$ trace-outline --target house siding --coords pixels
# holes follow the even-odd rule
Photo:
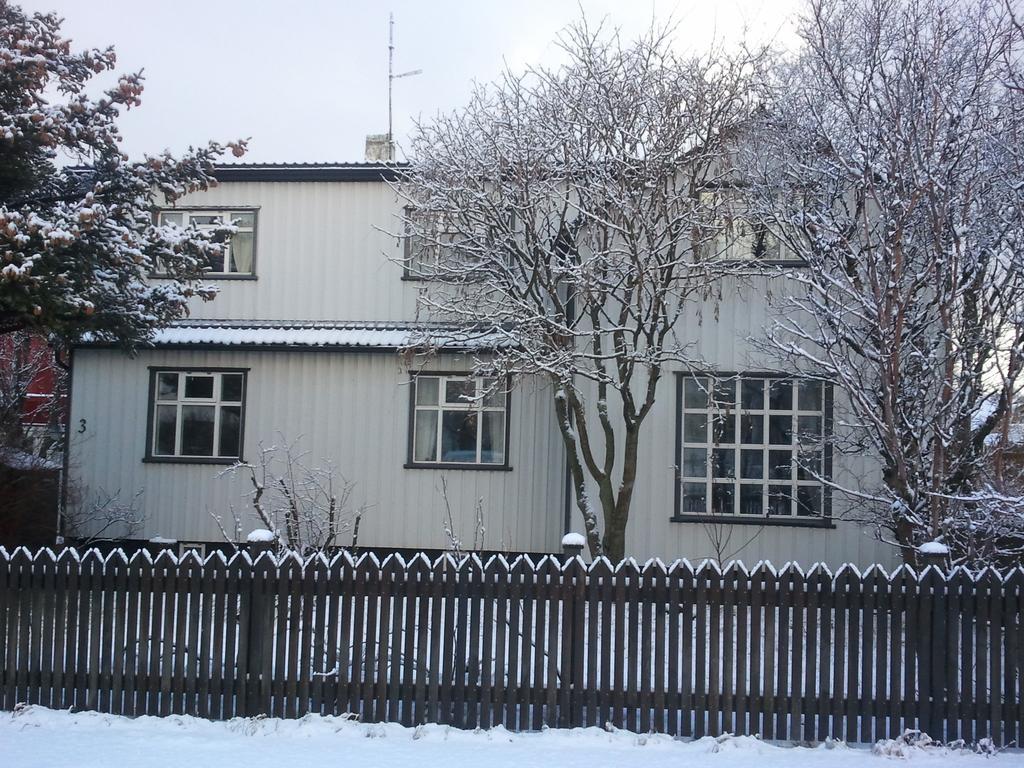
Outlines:
[[[114,349],[84,348],[76,351],[69,446],[70,506],[115,493],[127,501],[137,492],[147,520],[137,537],[160,536],[191,541],[217,541],[221,536],[211,513],[230,521],[232,508],[244,513],[250,504],[247,478],[224,476],[224,466],[144,463],[150,366],[249,368],[244,437],[244,457],[254,459],[259,445],[298,440],[312,462],[328,459],[355,485],[351,503],[368,507],[360,526],[360,544],[373,547],[448,548],[440,478],[445,477],[456,535],[469,547],[476,524],[476,502],[483,500],[486,550],[558,552],[565,514],[565,460],[548,387],[535,381],[518,382],[511,397],[510,471],[406,469],[409,422],[409,366],[397,353],[312,350],[155,349],[131,358]],[[255,280],[217,280],[221,292],[213,302],[192,305],[191,319],[378,321],[416,320],[416,299],[425,284],[402,279],[400,202],[386,182],[231,181],[182,199],[178,206],[257,207]],[[675,375],[683,366],[668,366],[642,436],[639,469],[627,537],[628,556],[701,559],[722,554],[749,562],[894,563],[894,550],[876,541],[871,530],[842,519],[851,513],[846,499],[833,498],[834,529],[761,526],[710,527],[701,523],[674,522],[676,414]],[[778,370],[782,366],[761,354],[751,342],[772,320],[771,298],[787,291],[786,277],[751,276],[724,280],[716,300],[693,306],[676,330],[691,358],[710,371]],[[871,488],[879,473],[864,456],[836,456],[835,479]],[[467,370],[471,361],[452,356],[427,362],[429,369]],[[582,531],[581,519],[572,505],[571,528]],[[729,541],[723,548],[712,545],[715,536]],[[247,516],[243,534],[257,525]]]
[[[149,350],[132,359],[115,350],[83,350],[76,351],[70,448],[74,503],[80,506],[117,492],[125,502],[141,491],[137,502],[147,518],[136,538],[164,537],[192,541],[216,541],[222,538],[211,514],[220,514],[230,530],[232,507],[244,516],[243,535],[260,526],[249,511],[251,485],[247,476],[225,474],[225,466],[144,462],[150,366],[248,368],[243,458],[256,462],[261,441],[266,446],[295,442],[311,466],[329,459],[339,473],[354,484],[350,504],[367,507],[360,525],[359,544],[371,547],[449,548],[444,528],[447,514],[440,482],[444,476],[456,535],[471,548],[476,524],[476,502],[483,500],[486,549],[543,552],[557,550],[564,523],[562,497],[564,458],[554,425],[550,393],[527,381],[512,392],[510,418],[510,470],[406,469],[409,421],[409,370],[396,353],[355,353],[320,351],[266,352]],[[453,356],[429,361],[429,370],[466,370],[469,362]]]

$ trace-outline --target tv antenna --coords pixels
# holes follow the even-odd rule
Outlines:
[[[388,130],[387,135],[389,160],[395,161],[395,146],[393,136],[393,118],[392,95],[394,80],[417,75],[422,73],[423,69],[417,69],[395,74],[393,65],[394,55],[394,14],[389,12],[388,64]]]

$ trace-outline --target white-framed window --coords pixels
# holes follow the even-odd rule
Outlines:
[[[462,465],[507,466],[508,394],[505,387],[497,379],[460,375],[417,374],[413,379],[410,457],[412,465]]]
[[[231,237],[222,257],[211,257],[206,274],[211,277],[235,275],[240,276],[251,276],[255,274],[254,269],[256,218],[256,211],[252,209],[245,210],[231,209],[214,210],[210,209],[170,209],[159,211],[159,223],[170,223],[184,228],[193,227],[202,230],[210,230],[227,225],[233,225],[238,229]]]
[[[246,386],[246,372],[236,370],[174,370],[156,369],[152,371],[150,429],[147,458],[154,460],[193,460],[225,462],[238,460],[241,456]]]
[[[825,489],[822,480],[827,474],[825,442],[827,410],[827,389],[821,380],[748,375],[722,377],[683,376],[680,419],[679,515],[712,515],[724,517],[822,517],[825,509]]]
[[[455,275],[468,281],[483,279],[484,275],[476,271],[482,266],[486,268],[489,263],[488,258],[480,259],[473,252],[484,249],[483,244],[496,244],[500,227],[496,225],[480,225],[473,230],[461,229],[451,223],[448,215],[442,212],[405,208],[406,231],[404,242],[404,275],[406,279],[431,280],[439,277],[450,278]],[[510,212],[509,219],[501,224],[510,231],[515,230],[515,216]],[[507,251],[503,251],[503,256],[508,259]]]
[[[734,189],[724,188],[714,192],[701,192],[701,202],[706,207],[717,212],[718,220],[713,236],[702,246],[701,251],[716,260],[742,262],[798,262],[783,249],[779,240],[763,224],[751,221],[749,217],[744,215],[744,207]]]

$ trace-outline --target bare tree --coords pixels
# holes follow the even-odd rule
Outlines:
[[[476,374],[494,377],[496,387],[507,378],[538,376],[551,384],[558,427],[567,452],[576,504],[583,517],[591,554],[623,558],[642,428],[651,411],[666,364],[690,361],[681,318],[714,293],[715,278],[725,267],[712,251],[722,227],[720,176],[729,131],[747,117],[757,98],[757,56],[713,51],[701,56],[676,56],[667,33],[654,31],[632,44],[580,22],[559,40],[567,63],[556,69],[531,69],[521,76],[509,72],[498,82],[477,91],[464,109],[419,126],[411,145],[412,167],[399,191],[408,206],[404,222],[409,244],[406,269],[426,281],[419,302],[424,321],[459,323],[494,350],[475,359]],[[424,344],[434,339],[432,325],[425,323]]]
[[[353,549],[358,546],[358,530],[365,507],[351,507],[349,502],[355,484],[345,479],[328,460],[312,467],[308,462],[308,453],[299,448],[298,441],[289,442],[282,440],[282,444],[269,446],[259,443],[256,462],[238,462],[221,474],[245,477],[251,486],[249,503],[257,524],[274,533],[283,547],[304,553],[332,550],[350,543]],[[241,515],[232,507],[234,536],[238,538],[243,527]],[[215,516],[222,534],[229,541],[233,541],[219,517]],[[340,535],[351,531],[350,542],[343,542]]]
[[[1024,348],[1024,141],[1024,103],[1013,85],[1022,36],[1004,5],[992,0],[811,0],[799,26],[805,49],[779,70],[772,108],[744,134],[743,170],[747,175],[750,208],[807,267],[791,274],[793,289],[780,301],[780,320],[768,333],[765,345],[774,358],[789,358],[794,368],[826,378],[838,387],[837,435],[869,447],[882,466],[881,482],[873,488],[840,487],[863,501],[864,515],[913,562],[920,544],[937,540],[952,548],[954,561],[981,561],[1008,527],[1022,533],[1022,499],[1001,495],[987,484],[982,471],[986,439],[1000,424],[1019,390]]]
[[[78,547],[86,547],[96,542],[117,540],[131,538],[139,532],[147,519],[139,503],[143,494],[142,490],[137,491],[129,497],[125,498],[120,490],[110,493],[101,490],[87,499],[76,500],[68,506],[64,516],[64,535],[75,542]]]

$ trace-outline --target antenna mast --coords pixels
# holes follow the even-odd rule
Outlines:
[[[388,129],[387,133],[388,151],[388,161],[395,161],[395,147],[393,135],[393,82],[397,79],[421,74],[423,70],[419,69],[407,71],[396,75],[393,71],[394,49],[394,15],[392,11],[389,16],[388,51]]]

